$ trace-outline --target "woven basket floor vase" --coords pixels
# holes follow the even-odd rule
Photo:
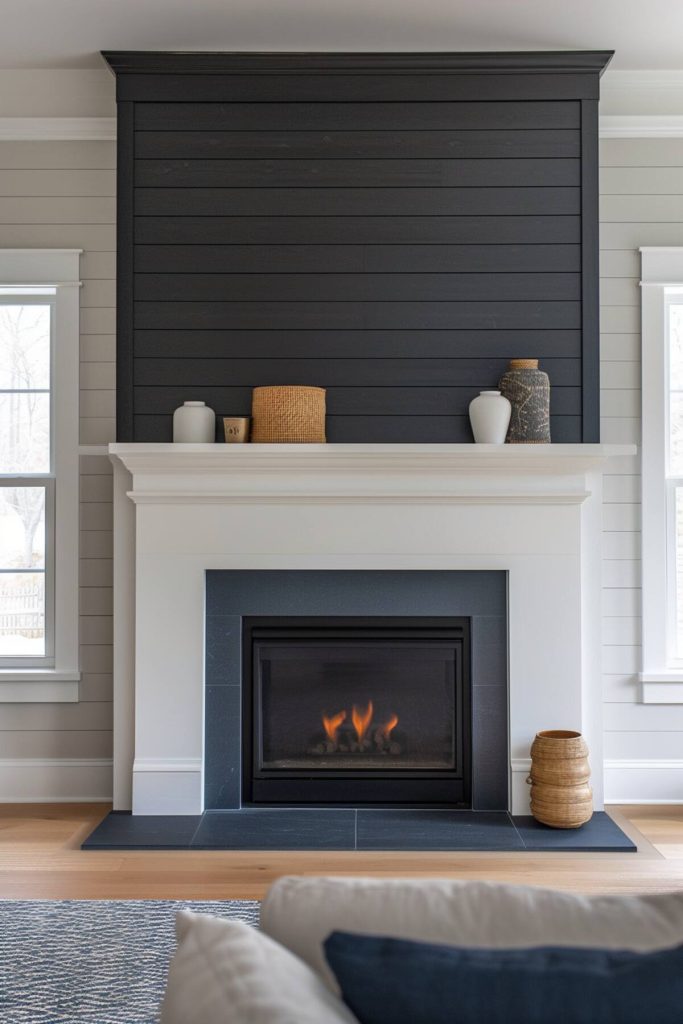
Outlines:
[[[551,730],[537,733],[531,748],[531,769],[528,781],[531,785],[531,812],[536,820],[546,825],[557,828],[577,828],[589,821],[593,813],[593,804],[588,757],[588,747],[580,733],[572,731]]]
[[[324,443],[326,439],[325,431],[326,395],[325,389],[311,386],[263,386],[254,388],[252,399],[252,443]]]
[[[538,368],[538,359],[512,359],[499,382],[499,390],[511,403],[511,417],[506,439],[506,443],[549,443],[551,439],[550,430],[550,384],[548,375]]]

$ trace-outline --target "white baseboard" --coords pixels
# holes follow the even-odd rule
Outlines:
[[[0,803],[48,803],[109,802],[112,798],[112,759],[12,759],[0,759]]]
[[[683,803],[683,759],[632,759],[628,760],[605,760],[605,802],[611,804],[676,804]]]

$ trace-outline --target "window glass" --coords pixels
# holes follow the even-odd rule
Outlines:
[[[0,302],[0,477],[4,477],[0,491],[0,658],[40,658],[46,654],[46,508],[47,484],[51,470],[50,405],[52,306],[47,303],[23,301],[18,298]],[[45,480],[28,486],[26,476],[45,476]]]

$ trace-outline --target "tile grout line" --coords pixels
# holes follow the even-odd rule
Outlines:
[[[205,809],[199,817],[199,821],[196,828],[193,833],[189,841],[187,849],[193,849],[193,844],[199,832],[204,820],[206,813]]]
[[[528,850],[528,848],[523,835],[521,833],[517,827],[513,817],[510,811],[507,811],[508,817],[512,826],[520,841],[522,850]]]

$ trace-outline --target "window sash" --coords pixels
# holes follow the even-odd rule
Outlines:
[[[33,571],[43,573],[45,598],[44,615],[44,654],[38,657],[17,655],[0,657],[0,670],[16,669],[49,669],[55,666],[55,538],[56,524],[55,423],[54,389],[56,312],[56,288],[32,289],[29,293],[18,289],[0,288],[0,305],[50,305],[49,374],[49,387],[44,389],[2,389],[3,394],[47,393],[50,397],[49,410],[49,471],[32,473],[0,473],[0,487],[43,487],[45,492],[45,568]],[[13,570],[2,570],[2,576]]]

